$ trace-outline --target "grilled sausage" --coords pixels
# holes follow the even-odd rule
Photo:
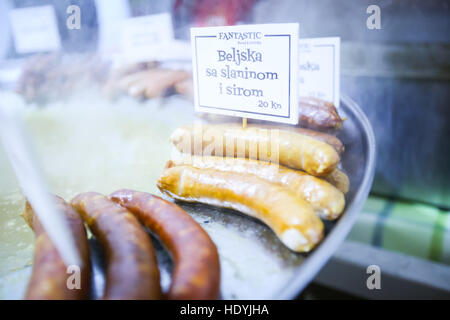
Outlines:
[[[326,175],[332,172],[340,161],[338,153],[328,144],[308,136],[284,130],[267,130],[251,127],[245,129],[238,125],[202,125],[198,124],[177,128],[170,137],[171,141],[179,151],[199,155],[208,155],[240,157],[263,160],[273,159],[281,164],[292,168],[304,170],[312,175],[319,176]]]
[[[193,100],[194,95],[194,91],[192,77],[191,75],[189,78],[183,80],[176,83],[175,83],[174,87],[176,92],[179,94],[183,95],[192,100]]]
[[[301,97],[299,100],[299,125],[305,126],[309,128],[322,129],[338,129],[342,128],[343,121],[340,117],[333,103],[329,102],[319,99],[311,97]]]
[[[350,182],[348,177],[344,172],[337,168],[328,175],[324,177],[324,179],[333,185],[338,189],[345,194],[349,191],[349,186]]]
[[[332,146],[336,151],[339,155],[343,153],[345,149],[343,144],[340,139],[333,135],[322,132],[290,125],[278,124],[268,124],[265,122],[249,119],[248,122],[248,127],[252,127],[264,129],[275,129],[291,131],[304,135],[306,135],[326,143]],[[229,125],[231,121],[231,123],[239,123],[239,118],[229,117],[214,114],[206,113],[199,113],[198,116],[206,121],[219,124],[219,123]]]
[[[120,90],[127,91],[132,96],[138,97],[143,96],[147,98],[152,98],[162,96],[166,90],[174,86],[174,84],[189,77],[188,73],[184,71],[169,70],[161,69],[150,69],[127,75],[117,81],[117,86]]]
[[[217,299],[220,293],[220,266],[217,248],[207,234],[194,219],[178,206],[159,197],[146,193],[129,190],[119,190],[110,195],[111,200],[115,201],[126,208],[138,218],[140,222],[156,234],[171,254],[174,260],[174,268],[171,285],[167,295],[167,299],[184,300],[194,300]]]
[[[33,266],[31,277],[26,292],[25,298],[31,300],[76,300],[89,299],[91,287],[90,281],[91,277],[91,267],[89,247],[85,229],[82,221],[76,211],[61,198],[56,196],[54,198],[57,209],[61,212],[65,214],[69,227],[74,237],[76,246],[83,265],[79,266],[80,286],[69,289],[68,282],[70,282],[71,271],[65,265],[52,241],[45,231],[38,218],[35,214],[30,204],[27,202],[22,216],[27,223],[33,230],[36,237]]]
[[[338,154],[342,154],[344,152],[345,148],[343,144],[340,139],[333,135],[313,130],[298,127],[289,125],[279,125],[281,124],[274,125],[260,124],[256,125],[254,124],[250,124],[249,127],[259,127],[265,129],[274,129],[285,130],[295,132],[299,134],[306,135],[308,136],[326,143],[330,145],[335,149]]]
[[[340,139],[333,135],[324,133],[322,132],[296,127],[291,127],[292,129],[291,130],[296,132],[297,133],[306,135],[326,143],[332,146],[338,153],[338,154],[342,154],[345,150],[345,148],[343,144]]]
[[[191,202],[197,202],[234,209],[260,220],[272,229],[285,246],[296,252],[307,252],[316,246],[323,237],[323,223],[315,214],[310,205],[298,197],[288,189],[266,181],[252,175],[208,169],[197,169],[191,166],[178,166],[165,169],[157,185],[162,192],[175,199]]]
[[[161,299],[161,292],[159,272],[156,259],[156,255],[149,236],[133,215],[124,208],[98,193],[88,192],[77,196],[71,201],[72,205],[79,213],[106,252],[106,283],[103,299],[128,299],[132,300],[147,299]]]
[[[247,174],[251,174],[267,181],[287,187],[299,197],[307,201],[318,215],[327,220],[334,220],[341,214],[345,206],[345,199],[343,193],[327,182],[304,172],[292,169],[268,162],[248,159],[238,158],[207,157],[194,156],[190,157],[185,157],[175,160],[170,160],[165,167],[171,167],[181,165],[191,165],[196,168],[201,169],[213,169],[221,171]]]
[[[343,120],[339,115],[336,108],[333,103],[311,97],[299,97],[299,125],[311,129],[325,131],[334,131],[337,129],[341,129],[343,125]],[[212,123],[225,122],[239,122],[239,118],[220,115],[207,113],[200,113],[198,116],[207,121]],[[255,120],[251,119],[248,123],[257,124],[267,124],[267,121]],[[271,123],[271,125],[277,126],[281,125],[278,123]],[[295,129],[299,127],[291,127]]]

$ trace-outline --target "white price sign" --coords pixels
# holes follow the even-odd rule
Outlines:
[[[340,37],[332,37],[330,38],[308,38],[299,40],[299,92],[300,96],[309,96],[314,97],[331,102],[337,107],[339,107],[340,95]]]
[[[246,25],[222,27],[191,28],[195,106],[196,112],[205,112],[294,124],[298,123],[298,23],[286,24]]]
[[[124,20],[121,27],[121,35],[122,53],[126,61],[133,62],[143,62],[155,60],[164,60],[167,55],[167,49],[170,43],[174,39],[174,35],[171,17],[169,13],[164,13],[152,15],[135,17]]]
[[[14,9],[9,12],[9,16],[16,52],[21,53],[46,52],[59,50],[61,48],[61,44],[56,17],[53,6],[47,5],[48,6],[30,7],[18,9]]]

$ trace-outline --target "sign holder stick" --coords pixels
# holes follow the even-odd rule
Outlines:
[[[248,118],[244,117],[242,119],[242,126],[245,130],[247,127],[247,119]]]

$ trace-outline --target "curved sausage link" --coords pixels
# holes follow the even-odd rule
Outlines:
[[[251,127],[265,129],[276,129],[296,132],[296,133],[308,136],[326,143],[332,146],[340,156],[345,150],[345,147],[342,142],[339,138],[332,134],[319,131],[296,126],[288,125],[284,124],[267,122],[267,121],[248,119],[248,127]],[[200,113],[195,116],[197,116],[209,123],[215,124],[228,125],[233,125],[240,124],[240,119],[238,118],[223,116],[215,114],[207,113]]]
[[[288,188],[299,197],[309,203],[317,214],[321,217],[328,220],[333,220],[339,217],[345,206],[345,199],[343,193],[327,182],[317,177],[312,176],[302,171],[292,169],[279,165],[264,161],[239,158],[207,157],[193,156],[169,161],[165,167],[171,167],[181,165],[190,165],[199,169],[213,169],[221,171],[247,174],[251,174],[265,180]]]
[[[308,129],[290,125],[278,124],[266,124],[257,122],[257,124],[251,123],[248,124],[248,127],[258,127],[264,129],[276,129],[290,131],[300,134],[308,136],[315,139],[326,143],[333,147],[340,156],[345,150],[345,147],[341,140],[334,135],[322,132],[316,130]]]
[[[328,175],[323,178],[339,190],[345,194],[348,193],[350,187],[350,183],[349,178],[344,172],[337,168],[335,170]]]
[[[83,265],[79,267],[80,275],[79,288],[76,282],[74,287],[69,290],[68,281],[72,273],[70,272],[61,258],[56,248],[44,229],[30,204],[27,202],[22,216],[27,223],[33,230],[36,237],[33,266],[31,277],[26,292],[25,298],[31,300],[76,300],[89,299],[91,287],[91,267],[89,247],[85,229],[82,221],[76,211],[60,197],[54,196],[54,201],[58,210],[65,214],[70,229],[75,239],[76,248],[77,248]]]
[[[302,126],[306,126],[310,128],[325,129],[341,129],[343,125],[343,121],[339,115],[336,108],[333,103],[329,102],[319,99],[311,97],[299,97],[299,122]]]
[[[201,155],[226,156],[251,158],[257,160],[264,160],[271,159],[274,153],[278,153],[278,162],[282,165],[305,171],[312,175],[321,176],[331,173],[337,166],[340,161],[339,155],[333,147],[329,144],[306,135],[286,130],[271,131],[264,129],[253,127],[242,128],[242,126],[230,124],[226,125],[199,125],[183,126],[175,130],[170,137],[171,141],[180,152]],[[238,150],[241,145],[243,150]]]
[[[133,215],[124,208],[98,193],[89,192],[78,195],[72,200],[71,204],[79,213],[106,252],[106,283],[103,299],[123,299],[132,300],[155,299],[161,298],[161,292],[159,270],[157,264],[156,255],[149,236]]]
[[[174,260],[174,269],[171,286],[167,294],[167,299],[181,299],[186,300],[203,299],[215,299],[219,298],[220,280],[220,267],[217,249],[208,235],[193,218],[182,209],[176,205],[159,197],[146,193],[129,190],[121,190],[111,193],[110,198],[126,208],[132,213],[147,227],[158,236],[164,245],[170,252]]]
[[[234,209],[260,220],[270,227],[287,247],[296,252],[308,252],[318,244],[323,236],[323,224],[308,203],[298,197],[287,188],[268,182],[253,175],[230,172],[226,172],[210,169],[198,169],[191,166],[178,166],[165,169],[156,186],[164,193],[176,199],[191,202],[196,202]]]

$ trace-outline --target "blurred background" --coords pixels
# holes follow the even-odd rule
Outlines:
[[[240,1],[198,0],[149,1],[141,0],[107,0],[51,1],[9,0],[0,2],[0,89],[15,91],[38,109],[61,100],[61,93],[68,93],[84,83],[104,83],[130,73],[115,67],[124,58],[121,54],[120,21],[132,17],[170,13],[174,41],[167,53],[176,57],[165,64],[168,69],[180,69],[190,72],[189,27],[196,26],[299,22],[300,38],[341,37],[341,92],[347,94],[364,110],[374,129],[377,145],[376,172],[370,196],[346,241],[309,287],[298,297],[304,299],[337,298],[381,298],[448,297],[450,289],[450,145],[450,39],[449,0],[421,0],[321,0],[317,1],[295,0],[244,0]],[[59,36],[52,49],[23,48],[14,34],[14,26],[11,10],[51,5],[51,14],[42,17],[43,21],[54,15]],[[379,265],[383,273],[382,290],[368,290],[365,281],[368,265]],[[156,104],[164,104],[163,98],[173,91],[189,95],[189,84],[169,89],[165,87],[153,94],[145,95]],[[366,8],[374,4],[380,8],[381,29],[368,29],[366,22],[370,15]],[[80,28],[69,29],[67,7],[77,5],[81,13]],[[144,71],[149,65],[140,61],[133,67]],[[108,95],[116,95],[117,88],[103,88]],[[3,265],[1,274],[10,270],[12,263]],[[55,82],[65,85],[55,91]],[[9,256],[6,248],[3,255],[6,260]],[[170,75],[183,79],[183,74]],[[71,102],[57,102],[64,105]]]

